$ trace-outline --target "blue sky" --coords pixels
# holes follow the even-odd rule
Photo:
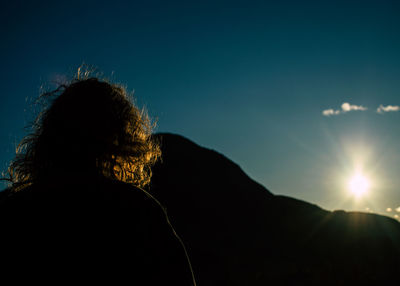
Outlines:
[[[287,195],[312,202],[328,209],[369,210],[393,216],[400,213],[394,210],[400,206],[399,178],[400,154],[398,150],[400,113],[396,111],[377,113],[378,106],[399,106],[400,44],[400,4],[396,1],[29,1],[8,1],[0,10],[2,43],[0,47],[2,92],[0,100],[0,166],[4,169],[13,156],[15,144],[25,135],[23,127],[32,119],[29,102],[39,95],[39,88],[57,78],[72,74],[81,63],[94,65],[107,76],[127,85],[129,90],[134,90],[139,105],[147,108],[150,114],[158,120],[157,131],[179,133],[202,145],[219,151],[239,164],[250,176],[264,185],[274,193]],[[356,199],[351,196],[347,187],[350,179],[360,167],[371,184],[367,197]],[[325,117],[322,111],[332,109],[335,114]]]

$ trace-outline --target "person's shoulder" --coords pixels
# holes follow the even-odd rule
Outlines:
[[[102,178],[89,187],[91,194],[96,194],[106,201],[117,201],[121,207],[125,206],[129,207],[133,204],[158,205],[158,204],[152,195],[147,191],[141,188],[135,186],[131,184],[115,180],[111,180],[106,178]]]
[[[20,206],[21,207],[25,207],[25,205],[30,203],[28,202],[32,200],[32,188],[33,187],[29,186],[20,191],[15,191],[14,189],[10,188],[4,189],[6,190],[1,191],[0,198],[0,210],[3,211],[8,211],[11,209],[16,209]]]
[[[131,184],[105,178],[98,178],[94,180],[81,180],[50,182],[39,182],[28,186],[20,190],[15,191],[10,188],[4,190],[0,192],[0,204],[13,204],[32,203],[51,202],[56,203],[65,202],[69,204],[76,202],[88,202],[92,201],[98,203],[102,201],[113,202],[117,202],[122,206],[133,203],[156,204],[154,198],[146,191]]]
[[[25,221],[31,219],[49,221],[60,219],[77,220],[81,217],[107,217],[107,220],[115,219],[123,221],[134,218],[134,220],[143,219],[154,224],[165,224],[165,219],[164,208],[159,202],[146,191],[127,183],[103,178],[100,179],[80,181],[76,180],[67,182],[47,183],[36,183],[18,191],[8,191],[4,193],[3,198],[0,203],[0,211],[4,216],[14,220],[18,217],[23,217]]]
[[[103,201],[104,203],[119,209],[121,211],[137,212],[146,213],[151,213],[156,216],[163,215],[163,207],[153,195],[149,191],[124,182],[105,179],[97,183],[99,184],[94,190]]]
[[[10,194],[10,188],[6,188],[6,189],[0,191],[0,205],[7,200],[7,199]]]

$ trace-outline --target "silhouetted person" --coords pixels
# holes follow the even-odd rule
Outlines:
[[[0,257],[2,264],[0,275],[0,284],[49,285],[67,284],[72,285],[194,285],[185,249],[169,223],[163,209],[158,202],[141,188],[150,182],[151,167],[160,155],[160,148],[151,138],[151,125],[149,119],[132,103],[123,87],[94,78],[78,79],[60,87],[56,90],[42,95],[52,101],[33,124],[33,132],[22,140],[18,148],[16,157],[8,169],[10,187],[3,193],[0,208],[1,229],[0,233],[1,245]]]

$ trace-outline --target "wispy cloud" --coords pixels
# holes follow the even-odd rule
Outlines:
[[[353,105],[347,102],[345,102],[341,105],[341,109],[337,110],[331,109],[327,109],[322,111],[322,114],[325,116],[339,115],[339,114],[348,112],[353,111],[363,111],[367,110],[367,108],[361,105]]]
[[[395,106],[391,105],[383,106],[382,104],[377,108],[377,112],[383,114],[381,113],[392,112],[396,112],[400,110],[400,106]]]
[[[325,116],[337,115],[341,113],[340,112],[339,110],[327,109],[328,110],[323,110],[322,114]]]

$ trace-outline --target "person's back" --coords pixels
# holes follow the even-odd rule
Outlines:
[[[39,123],[33,136],[28,137],[27,151],[17,156],[9,171],[12,184],[0,202],[2,265],[1,285],[32,283],[51,285],[67,284],[76,285],[122,284],[133,285],[193,285],[191,270],[184,248],[168,221],[165,211],[157,201],[140,187],[149,181],[151,164],[155,161],[159,154],[156,144],[151,141],[147,123],[131,103],[127,101],[122,89],[96,79],[87,79],[67,86],[46,112]],[[83,103],[76,111],[70,103],[76,101],[77,94]],[[100,102],[93,102],[94,110],[90,109],[91,102],[97,98]]]
[[[0,210],[2,221],[2,259],[7,265],[1,279],[6,282],[5,276],[14,277],[15,281],[28,280],[57,285],[64,281],[76,285],[84,284],[97,285],[101,282],[108,281],[112,284],[123,281],[137,282],[141,285],[155,285],[161,283],[165,285],[190,285],[190,271],[182,247],[172,231],[160,206],[140,190],[130,185],[109,180],[100,180],[92,182],[83,182],[67,183],[60,187],[35,185],[27,188],[3,201]]]

